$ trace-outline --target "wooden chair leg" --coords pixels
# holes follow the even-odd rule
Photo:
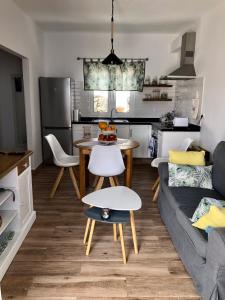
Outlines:
[[[99,176],[95,176],[93,182],[92,187],[95,188],[96,187],[99,180]]]
[[[71,179],[72,182],[77,196],[79,200],[80,198],[81,200],[81,197],[77,182],[76,178],[74,174],[73,169],[72,167],[69,167],[69,172]]]
[[[136,230],[135,222],[134,217],[134,212],[132,211],[130,211],[130,219],[132,234],[133,242],[134,246],[134,250],[135,254],[138,254],[138,247],[137,243]]]
[[[61,167],[58,174],[54,184],[52,188],[51,195],[50,193],[50,198],[53,198],[58,187],[64,173],[64,167]]]
[[[119,182],[118,178],[119,177],[115,176],[113,178],[116,185],[117,186],[121,185],[119,183]]]
[[[153,197],[152,202],[156,202],[158,198],[160,188],[160,184],[158,184],[157,188]]]
[[[109,180],[111,187],[115,187],[116,185],[113,177],[109,177]]]
[[[152,187],[152,191],[156,191],[154,190],[158,187],[160,180],[159,176],[154,183],[154,185]]]
[[[88,256],[90,252],[91,244],[94,230],[95,226],[95,220],[92,220],[90,233],[87,247],[86,251],[86,255]]]
[[[86,244],[89,231],[90,223],[91,223],[91,219],[89,218],[88,218],[85,231],[83,243]]]
[[[104,177],[99,177],[98,183],[97,184],[95,188],[95,191],[100,190],[102,188],[104,181]]]
[[[119,230],[120,234],[121,245],[123,260],[124,264],[126,264],[126,254],[124,240],[123,232],[123,228],[122,224],[117,225],[119,226]]]
[[[114,241],[117,241],[117,224],[113,224],[113,231]]]

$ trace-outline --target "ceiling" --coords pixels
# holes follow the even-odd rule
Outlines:
[[[176,33],[198,21],[200,17],[224,1],[225,0],[115,0],[115,13],[116,31],[123,32],[171,32]],[[45,30],[65,30],[88,31],[109,31],[109,25],[111,10],[111,0],[14,0],[21,9],[26,13]]]

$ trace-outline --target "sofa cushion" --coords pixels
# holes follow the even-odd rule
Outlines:
[[[217,146],[213,154],[213,170],[212,175],[213,185],[215,189],[225,197],[225,186],[224,182],[225,172],[225,158],[224,160],[225,154],[225,142],[223,141],[217,145]]]
[[[193,212],[193,208],[189,207],[179,207],[181,208],[177,208],[176,213],[177,220],[184,230],[193,244],[195,248],[197,253],[202,257],[204,258],[206,257],[207,243],[207,237],[208,237],[205,231],[193,227],[191,222],[189,219],[191,216]]]
[[[204,189],[200,188],[182,187],[168,187],[165,183],[161,183],[161,187],[167,196],[168,201],[169,201],[172,208],[176,209],[181,206],[189,206],[193,208],[193,214],[200,202],[203,197],[208,197],[217,199],[224,200],[224,197],[216,191],[214,190]]]

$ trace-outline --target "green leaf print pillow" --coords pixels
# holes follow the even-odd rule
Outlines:
[[[168,185],[171,187],[196,187],[208,189],[213,189],[212,182],[212,166],[197,166],[183,165],[179,165],[170,163],[168,164],[169,172],[169,180]]]

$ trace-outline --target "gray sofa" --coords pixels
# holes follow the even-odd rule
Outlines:
[[[193,214],[200,201],[204,197],[210,197],[218,199],[225,200],[225,142],[220,142],[215,149],[213,156],[213,184],[214,190],[198,188],[180,187],[168,187],[168,163],[162,163],[159,165],[160,187],[159,201],[158,203],[162,219],[168,230],[174,245],[180,257],[193,280],[199,293],[203,300],[225,300],[225,228],[218,228],[207,234],[202,230],[193,227],[189,219]]]

